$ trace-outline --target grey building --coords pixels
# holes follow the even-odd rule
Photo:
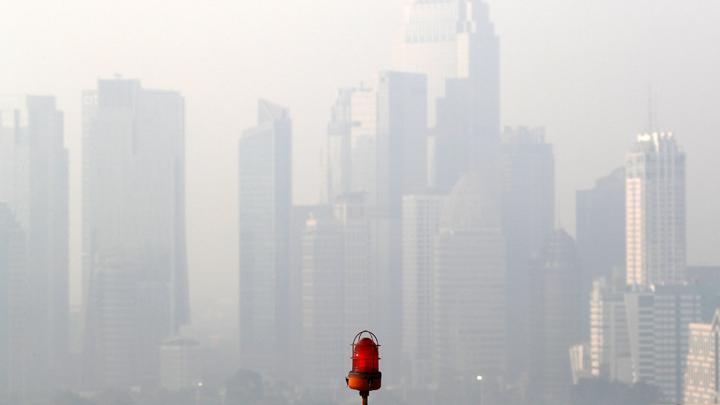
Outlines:
[[[282,361],[287,358],[290,330],[289,280],[290,228],[292,196],[292,125],[288,109],[261,99],[258,104],[258,125],[245,131],[239,142],[239,250],[240,254],[239,283],[239,311],[240,353],[243,367],[266,371],[278,371]]]
[[[553,232],[555,221],[555,175],[553,146],[545,142],[545,129],[519,127],[517,128],[506,128],[502,145],[503,207],[502,211],[503,231],[506,240],[508,340],[513,350],[508,351],[508,370],[512,376],[518,376],[527,371],[531,336],[530,323],[532,319],[530,298],[535,287],[532,280],[533,263],[537,260],[542,260],[546,243]]]
[[[49,395],[69,380],[66,371],[68,358],[69,320],[69,268],[68,157],[64,142],[64,122],[63,113],[57,109],[55,98],[50,96],[21,96],[17,97],[0,97],[0,196],[19,223],[23,231],[27,255],[26,345],[28,349],[27,370],[29,378],[36,382],[38,389],[33,389],[31,393],[35,400],[46,401]]]
[[[185,110],[183,97],[178,92],[144,89],[136,79],[99,80],[97,89],[83,93],[83,270],[85,317],[85,350],[84,357],[86,382],[93,388],[124,388],[140,384],[158,385],[160,374],[160,343],[189,321],[189,306],[185,230]]]

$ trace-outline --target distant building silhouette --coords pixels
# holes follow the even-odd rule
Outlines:
[[[244,368],[255,369],[265,373],[279,371],[282,360],[287,358],[290,332],[289,319],[289,282],[290,228],[292,197],[292,123],[288,109],[261,99],[258,103],[258,125],[245,131],[239,142],[239,251],[240,255],[239,280],[239,322],[241,362]]]
[[[531,334],[529,325],[532,319],[530,298],[536,286],[532,280],[533,263],[542,258],[548,239],[553,233],[555,222],[555,174],[553,146],[545,142],[545,132],[543,128],[520,128],[506,128],[502,146],[503,206],[502,213],[504,234],[506,242],[508,339],[513,350],[508,351],[508,371],[515,378],[527,371],[528,364]]]
[[[458,404],[478,375],[482,375],[486,384],[491,386],[500,379],[505,370],[506,350],[512,350],[507,344],[505,290],[506,286],[504,240],[500,218],[495,213],[497,208],[492,206],[492,200],[485,196],[489,186],[480,175],[472,173],[464,176],[456,186],[443,207],[438,236],[434,244],[433,293],[433,355],[435,380],[440,383],[445,392],[461,396],[452,401]]]
[[[28,379],[36,385],[29,393],[30,400],[46,402],[54,391],[68,382],[67,368],[69,345],[69,233],[68,154],[65,147],[63,113],[57,109],[55,98],[50,96],[23,96],[19,97],[3,97],[0,102],[0,201],[4,201],[22,228],[25,237],[27,267],[25,317]]]
[[[152,386],[160,383],[160,343],[190,321],[185,232],[185,106],[183,97],[178,92],[144,89],[138,80],[114,79],[98,81],[98,89],[83,93],[83,270],[85,318],[85,376],[90,388],[122,388],[143,384]]]
[[[537,260],[530,276],[532,284],[529,313],[531,321],[528,332],[530,336],[529,391],[530,396],[538,399],[537,403],[552,404],[567,403],[570,399],[570,389],[573,381],[571,371],[570,348],[581,341],[580,331],[581,317],[579,283],[580,285],[580,266],[573,238],[563,230],[556,230],[547,241],[544,250]]]
[[[26,239],[21,227],[9,208],[4,203],[0,203],[0,404],[20,404],[24,402],[28,387],[27,383],[30,353],[26,344],[28,337],[28,274],[26,248]]]
[[[588,314],[591,290],[595,279],[602,277],[610,278],[614,269],[624,271],[625,265],[625,168],[618,168],[608,175],[597,180],[592,188],[576,192],[576,232],[578,252],[582,263],[582,280],[581,288],[583,313]],[[589,328],[585,317],[583,330],[587,332]]]

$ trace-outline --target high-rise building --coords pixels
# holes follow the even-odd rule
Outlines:
[[[720,380],[718,380],[718,368],[719,364],[718,357],[720,346],[720,313],[717,313],[710,323],[693,323],[689,325],[689,346],[687,356],[683,387],[683,404],[717,404],[720,400]]]
[[[504,240],[500,218],[493,214],[498,208],[493,206],[494,199],[487,199],[487,189],[491,186],[484,181],[484,176],[472,173],[464,176],[454,189],[443,206],[438,235],[434,243],[433,284],[433,356],[435,380],[446,390],[461,397],[453,399],[453,403],[469,400],[464,396],[477,375],[483,376],[484,385],[492,386],[504,372],[507,347],[505,290],[506,286]]]
[[[581,303],[584,313],[587,313],[590,300],[590,293],[595,279],[602,277],[610,278],[615,269],[625,271],[625,172],[623,167],[615,170],[609,175],[597,180],[593,188],[576,191],[576,232],[578,252],[582,263],[582,276],[581,287],[582,299]],[[583,330],[589,331],[586,322]]]
[[[446,95],[446,80],[451,79],[468,80],[464,85],[470,88],[471,101],[469,105],[475,108],[473,115],[477,115],[477,128],[480,136],[499,137],[499,42],[490,19],[488,5],[480,0],[412,0],[406,9],[404,27],[397,55],[396,69],[401,71],[422,73],[428,76],[428,113],[430,127],[434,127],[436,120],[436,100]]]
[[[28,296],[27,285],[28,271],[25,245],[26,239],[21,227],[6,204],[0,202],[0,404],[20,404],[24,403],[26,393],[29,349],[25,344],[28,338],[27,319]]]
[[[632,365],[624,292],[626,291],[624,279],[619,274],[614,277],[603,277],[594,280],[590,298],[589,319],[590,372],[595,377],[602,378],[612,381],[617,381],[629,384],[633,382]]]
[[[302,301],[303,351],[305,369],[303,375],[306,386],[325,398],[334,398],[342,387],[342,380],[336,377],[345,371],[347,355],[347,338],[343,336],[344,324],[344,241],[342,227],[332,215],[324,217],[310,217],[307,221],[303,240]]]
[[[547,241],[553,232],[555,212],[554,159],[552,145],[545,142],[545,132],[543,128],[506,128],[502,148],[503,192],[503,232],[506,240],[508,340],[513,350],[508,351],[508,370],[511,375],[518,376],[527,371],[531,334],[529,328],[531,317],[531,271],[534,261],[542,256]]]
[[[198,388],[198,384],[202,384],[200,369],[200,363],[199,342],[194,339],[178,336],[164,340],[161,344],[161,372],[160,385],[165,389],[169,391],[178,391]]]
[[[530,396],[538,399],[537,403],[554,404],[569,402],[572,382],[570,348],[580,342],[580,325],[581,313],[579,303],[580,266],[573,238],[563,230],[557,230],[550,237],[530,277],[533,287],[531,291],[531,306],[528,310],[531,319],[529,333],[531,337],[529,357],[530,361],[528,378]]]
[[[432,374],[432,358],[426,354],[432,353],[433,343],[432,337],[433,327],[433,257],[435,239],[438,233],[443,202],[446,196],[441,194],[404,195],[402,218],[402,264],[403,268],[402,281],[403,312],[402,321],[402,346],[406,359],[404,363],[407,367],[403,371],[408,375],[413,386],[425,386],[428,376]]]
[[[292,196],[291,156],[292,140],[292,125],[288,109],[261,99],[258,104],[258,125],[245,131],[239,142],[239,248],[240,254],[239,283],[239,311],[240,353],[243,367],[264,371],[279,371],[282,359],[287,359],[290,329],[289,324],[289,283],[290,227]]]
[[[83,265],[85,297],[85,372],[87,383],[96,388],[123,388],[139,384],[159,384],[160,370],[160,343],[190,321],[185,240],[185,114],[183,97],[178,92],[144,89],[136,79],[99,80],[97,89],[83,94]]]
[[[334,201],[338,196],[351,192],[352,184],[351,134],[353,125],[352,116],[352,97],[355,90],[351,88],[339,89],[337,99],[331,110],[331,118],[328,125],[327,142],[327,193],[329,201]]]
[[[659,388],[664,402],[671,403],[681,403],[683,393],[682,386],[686,368],[685,363],[689,345],[689,324],[701,321],[701,297],[693,286],[675,285],[673,286],[655,286],[642,291],[632,291],[625,294],[625,303],[632,364],[633,382],[645,382]]]
[[[379,304],[382,308],[377,332],[389,346],[399,346],[401,337],[401,268],[401,216],[403,195],[422,193],[427,188],[426,161],[426,77],[421,74],[394,72],[381,72],[379,80],[377,95],[376,180],[370,202],[372,208],[371,225],[374,273],[379,277]],[[393,366],[400,362],[386,361],[386,367],[391,372]]]
[[[331,119],[328,126],[327,149],[327,194],[328,200],[331,204],[341,195],[353,192],[360,192],[373,193],[375,186],[375,167],[377,124],[377,97],[376,92],[365,86],[361,85],[354,88],[343,88],[338,91],[338,97],[331,111]]]
[[[68,359],[69,321],[68,192],[68,158],[64,143],[64,126],[63,113],[57,109],[55,98],[48,96],[19,96],[0,98],[0,152],[2,169],[0,175],[0,201],[5,201],[22,228],[26,239],[27,265],[27,291],[28,295],[26,321],[28,335],[26,341],[29,351],[28,376],[36,383],[38,388],[29,393],[41,402],[67,381],[66,367]]]
[[[627,155],[625,168],[626,184],[626,268],[628,285],[648,286],[655,284],[672,284],[684,281],[686,261],[686,218],[685,195],[685,153],[680,149],[671,133],[640,134],[634,147]]]

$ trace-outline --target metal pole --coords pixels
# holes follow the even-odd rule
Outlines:
[[[368,405],[368,399],[369,393],[365,392],[361,392],[360,394],[362,398],[362,405]]]

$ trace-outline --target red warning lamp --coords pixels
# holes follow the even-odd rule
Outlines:
[[[381,378],[382,374],[379,370],[379,344],[376,336],[371,332],[364,330],[356,335],[352,344],[352,369],[345,380],[349,388],[358,391],[363,401],[363,405],[367,405],[367,400],[370,391],[378,390],[381,386]]]

